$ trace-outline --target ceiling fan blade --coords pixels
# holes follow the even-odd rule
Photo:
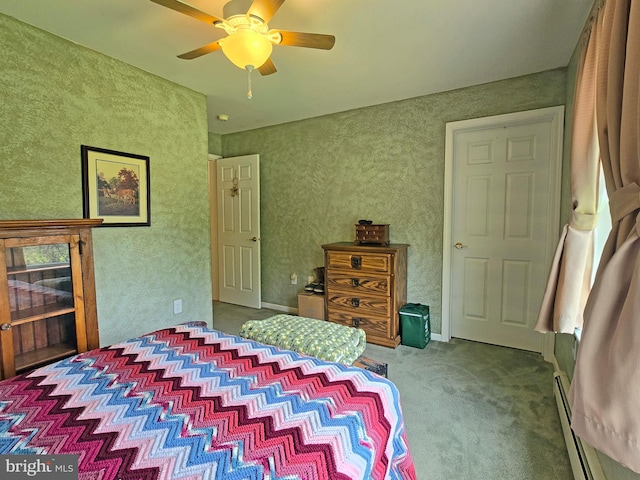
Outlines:
[[[153,2],[168,8],[187,15],[206,23],[213,24],[223,20],[219,18],[201,11],[189,5],[178,0],[150,0]]]
[[[281,36],[281,40],[278,45],[304,47],[328,50],[332,49],[335,43],[335,37],[332,35],[318,34],[295,32],[279,30],[272,30],[272,32],[278,32]]]
[[[277,72],[277,70],[271,58],[268,58],[266,62],[260,67],[258,69],[261,75],[266,76],[264,75],[269,75]]]
[[[216,41],[194,50],[177,56],[182,59],[193,59],[215,51],[221,48],[217,41]]]
[[[284,2],[286,0],[254,0],[248,10],[247,14],[256,16],[262,19],[266,23],[268,23],[280,7]]]

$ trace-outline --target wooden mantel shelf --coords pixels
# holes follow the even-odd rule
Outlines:
[[[99,226],[104,221],[100,218],[70,218],[72,219],[38,220],[0,220],[0,237],[5,238],[15,235],[20,236],[26,235],[31,236],[35,230],[41,235],[45,234],[55,234],[60,231],[76,232]]]
[[[69,227],[93,227],[101,225],[104,219],[49,219],[47,220],[0,220],[0,229],[52,228]]]

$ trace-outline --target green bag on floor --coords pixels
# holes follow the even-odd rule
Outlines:
[[[418,303],[410,303],[403,306],[399,311],[401,323],[401,344],[418,348],[425,348],[431,339],[429,306]]]

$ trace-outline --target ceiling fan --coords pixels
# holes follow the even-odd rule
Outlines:
[[[331,35],[295,32],[269,28],[267,24],[286,0],[232,0],[225,5],[223,13],[225,18],[220,18],[204,12],[179,0],[150,0],[156,3],[226,31],[227,36],[194,50],[177,56],[183,59],[193,59],[221,49],[230,61],[240,68],[251,71],[256,69],[263,75],[270,75],[277,71],[271,57],[273,45],[305,47],[310,48],[329,50],[334,46],[335,37]]]

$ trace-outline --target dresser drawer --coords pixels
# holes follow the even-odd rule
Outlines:
[[[326,268],[337,268],[355,271],[389,273],[391,268],[391,254],[381,253],[375,253],[336,251],[326,251]]]
[[[376,315],[389,317],[391,308],[391,299],[388,297],[379,297],[368,295],[353,295],[339,291],[328,289],[326,297],[327,305],[327,309],[335,309],[346,310],[356,315]]]
[[[378,318],[368,315],[360,315],[353,313],[348,313],[341,311],[329,310],[328,317],[329,321],[347,326],[360,328],[364,330],[367,335],[367,340],[370,340],[369,336],[384,338],[389,338],[391,334],[389,330],[389,322],[388,318]]]
[[[383,275],[367,274],[361,275],[362,272],[351,272],[335,271],[329,270],[327,274],[326,284],[326,288],[331,289],[339,289],[346,293],[355,295],[366,294],[375,294],[387,296],[391,294],[389,277]]]
[[[385,246],[357,244],[357,238],[356,243],[348,242],[341,242],[323,245],[325,256],[325,308],[327,320],[349,326],[360,326],[367,334],[367,341],[379,345],[394,348],[400,344],[398,307],[406,303],[407,280],[406,282],[408,244],[390,244]]]

